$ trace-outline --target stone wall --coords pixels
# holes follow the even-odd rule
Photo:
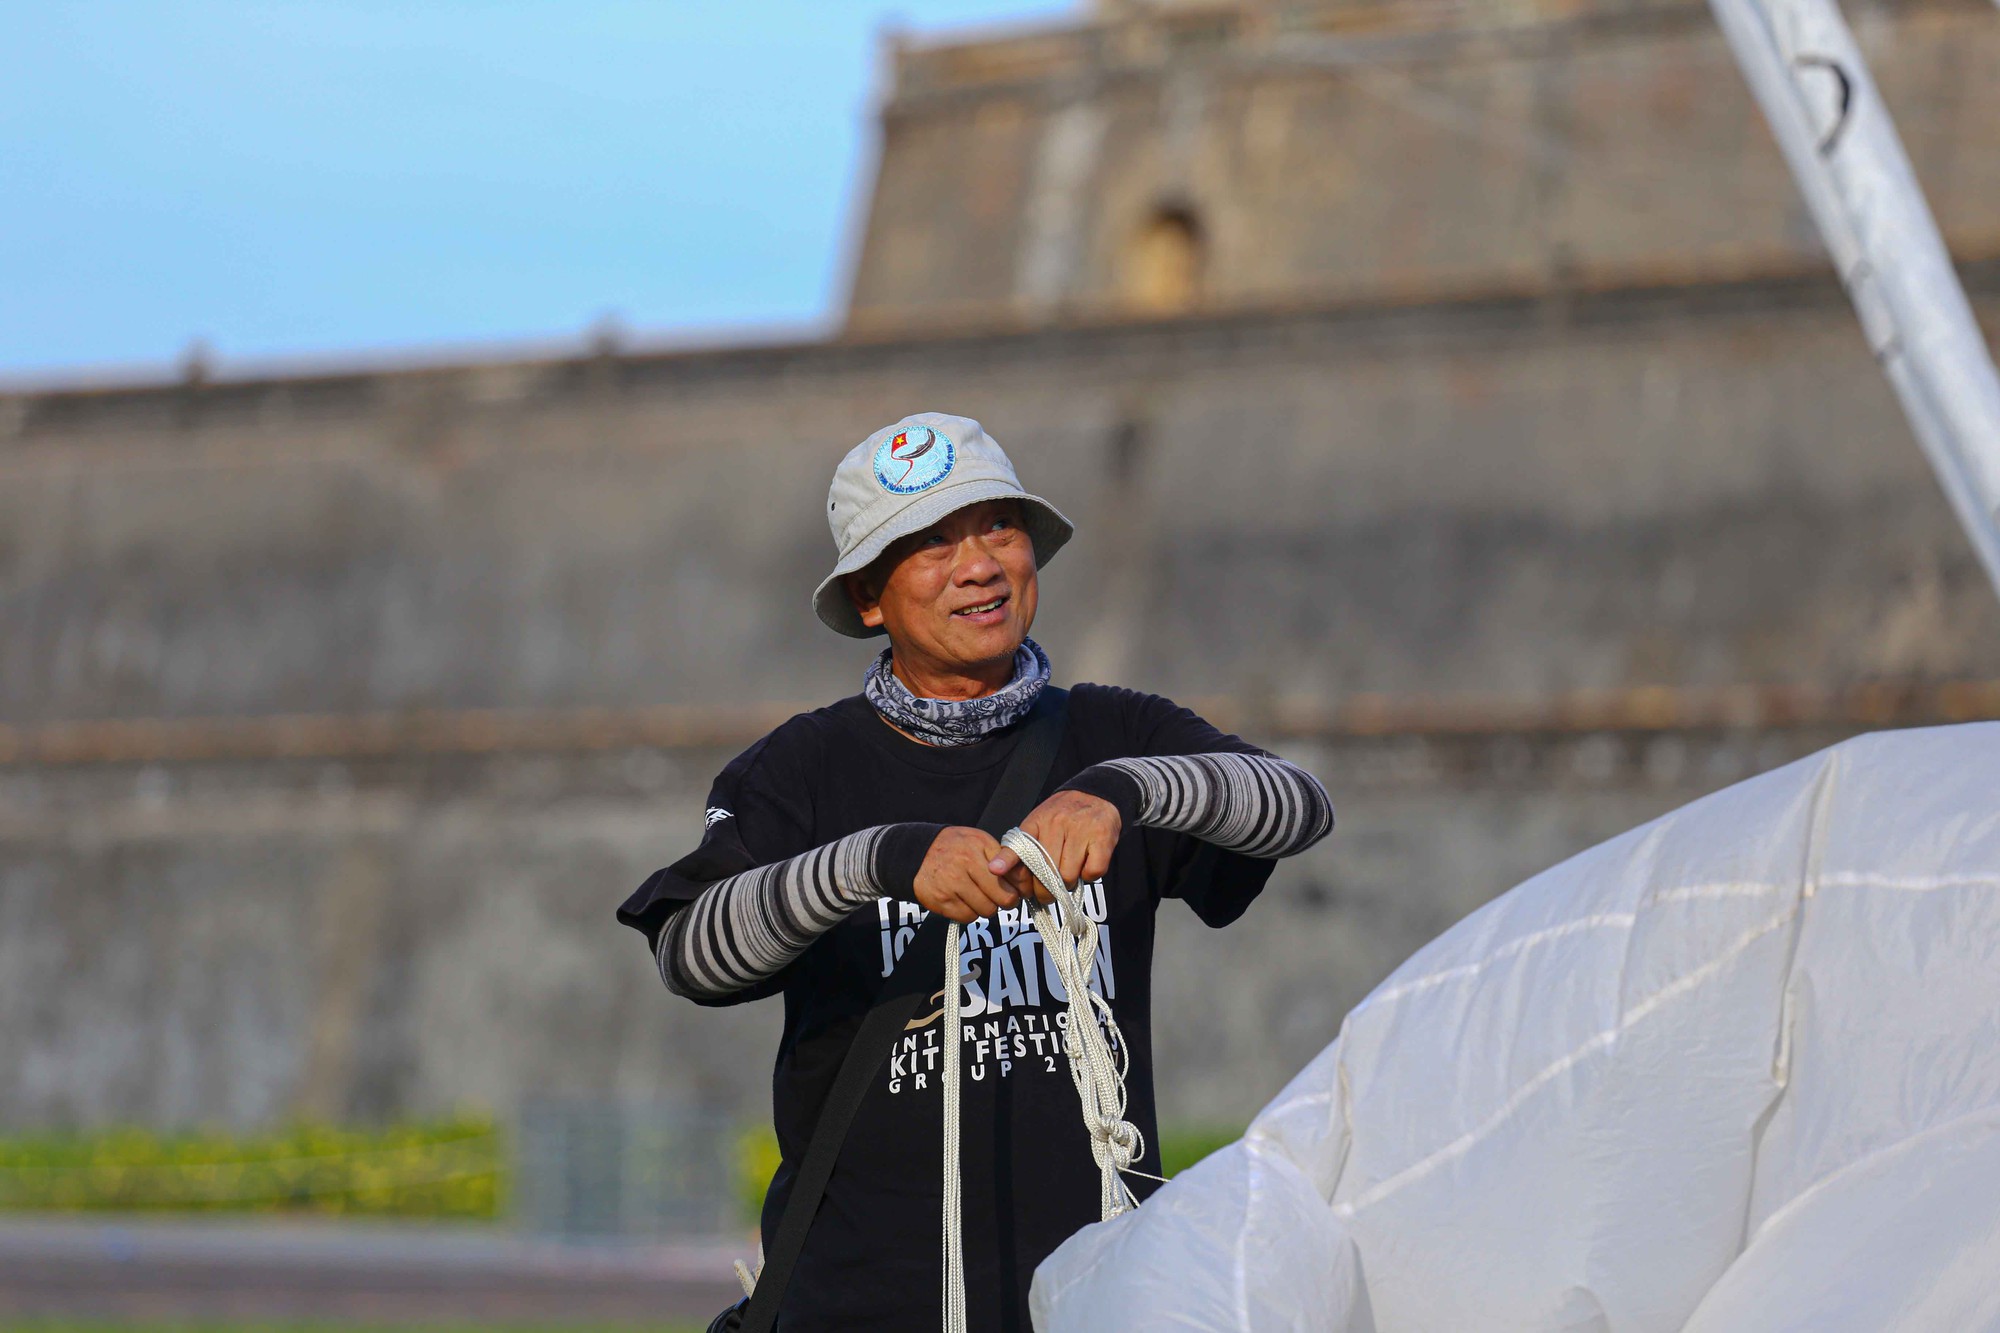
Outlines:
[[[1118,312],[1143,297],[1141,236],[1164,211],[1196,229],[1202,273],[1195,304],[1209,308],[1698,280],[1817,269],[1823,251],[1769,134],[1704,4],[1431,6],[1341,3],[1207,8],[1195,16],[1130,7],[1081,26],[968,45],[906,45],[897,53],[872,206],[854,280],[850,321],[858,329],[1077,318]],[[2000,257],[2000,35],[1986,0],[1908,0],[1855,10],[1856,33],[1954,251],[1964,259]]]
[[[454,759],[77,766],[0,774],[0,1067],[0,1126],[124,1122],[259,1125],[298,1116],[356,1121],[484,1108],[511,1117],[527,1096],[555,1094],[683,1098],[752,1119],[764,1113],[780,1003],[703,1010],[666,994],[639,938],[611,922],[611,906],[645,874],[698,839],[706,783],[728,752],[622,747],[591,754],[525,754]],[[1806,730],[1280,744],[1326,777],[1340,805],[1341,828],[1327,845],[1282,868],[1262,901],[1230,929],[1210,932],[1176,902],[1164,905],[1156,959],[1155,1031],[1163,1117],[1178,1123],[1239,1124],[1335,1035],[1344,1012],[1401,959],[1470,908],[1532,872],[1716,786],[1831,740],[1838,731]]]
[[[1043,638],[1065,679],[1115,679],[1185,697],[1315,765],[1341,804],[1341,831],[1279,879],[1245,922],[1214,936],[1170,905],[1159,954],[1162,1103],[1177,1120],[1242,1117],[1333,1034],[1346,1007],[1415,946],[1523,875],[1693,796],[1866,725],[1993,712],[1996,699],[1950,682],[2000,677],[2000,614],[1832,284],[1804,280],[1404,307],[1350,307],[1014,334],[968,334],[5,398],[0,456],[0,1064],[0,1123],[396,1115],[481,1103],[506,1113],[529,1090],[672,1093],[754,1113],[767,1084],[774,1006],[715,1014],[670,999],[610,909],[641,876],[694,841],[707,778],[783,704],[850,692],[869,651],[820,630],[804,603],[830,551],[819,514],[831,462],[868,429],[904,410],[932,406],[981,416],[1082,530],[1045,579]],[[1969,271],[1984,317],[2000,316],[2000,273]]]
[[[908,410],[935,408],[979,416],[1082,529],[1048,573],[1042,636],[1074,676],[1119,678],[1181,696],[1503,693],[1534,698],[1572,688],[2000,675],[2000,626],[1978,570],[1833,284],[1792,283],[1186,321],[1019,335],[975,335],[353,377],[14,398],[15,433],[0,448],[0,716],[11,720],[821,700],[851,690],[868,651],[827,634],[804,608],[832,549],[820,513],[831,463],[867,430]],[[2000,272],[1970,274],[1991,319]]]

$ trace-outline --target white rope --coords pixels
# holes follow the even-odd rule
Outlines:
[[[1132,1169],[1144,1148],[1143,1134],[1124,1117],[1127,1097],[1124,1082],[1130,1056],[1108,1002],[1088,985],[1095,960],[1098,928],[1040,843],[1017,827],[1000,839],[1056,901],[1054,907],[1034,902],[1030,915],[1069,998],[1064,1047],[1099,1171],[1101,1221],[1138,1207],[1121,1173],[1148,1175]],[[963,1266],[960,1152],[960,1014],[962,975],[960,926],[953,923],[947,933],[947,978],[944,1015],[943,1308],[945,1333],[966,1333]]]
[[[1064,1043],[1094,1157],[1100,1170],[1100,1220],[1106,1220],[1137,1207],[1137,1199],[1121,1177],[1143,1153],[1144,1139],[1138,1128],[1124,1118],[1127,1096],[1124,1081],[1130,1055],[1107,1000],[1089,987],[1096,954],[1098,928],[1040,843],[1018,827],[1000,839],[1056,901],[1055,910],[1037,902],[1032,907],[1032,918],[1068,995],[1068,1022]]]
[[[1120,1173],[1162,1179],[1131,1167],[1143,1153],[1144,1135],[1124,1117],[1129,1054],[1108,1002],[1088,985],[1095,962],[1098,928],[1041,844],[1017,827],[1000,839],[1055,900],[1055,907],[1032,902],[1031,918],[1069,998],[1064,1047],[1099,1171],[1101,1221],[1138,1207]],[[968,1333],[963,1264],[960,1128],[963,972],[961,926],[952,922],[947,929],[943,1024],[945,1055],[943,1074],[942,1304],[944,1333]],[[752,1295],[763,1267],[761,1257],[754,1272],[739,1260],[733,1266],[746,1298]]]
[[[942,1095],[944,1106],[943,1145],[943,1326],[946,1333],[966,1333],[967,1323],[963,1268],[960,1152],[960,1114],[961,990],[963,980],[961,958],[961,927],[955,922],[948,927],[946,948],[947,968],[943,1022],[945,1044]]]
[[[1143,1134],[1124,1117],[1129,1054],[1108,1002],[1089,987],[1099,929],[1040,842],[1017,827],[1000,839],[1055,900],[1055,907],[1032,902],[1031,918],[1069,998],[1064,1047],[1099,1171],[1101,1221],[1138,1207],[1137,1202],[1121,1173],[1162,1179],[1132,1168],[1143,1152]],[[960,1148],[962,957],[961,926],[950,923],[946,941],[947,973],[942,1020],[945,1051],[943,1074],[942,1304],[944,1333],[968,1333],[963,1260]],[[752,1295],[763,1266],[761,1258],[754,1273],[739,1260],[733,1265],[746,1297]]]

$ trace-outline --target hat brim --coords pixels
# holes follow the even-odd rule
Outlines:
[[[927,529],[952,513],[972,505],[999,499],[1011,499],[1023,503],[1024,525],[1034,547],[1038,569],[1048,563],[1074,533],[1074,524],[1048,501],[997,479],[977,479],[946,487],[901,510],[855,545],[816,589],[811,602],[819,620],[837,632],[852,638],[868,638],[885,634],[884,628],[864,626],[841,582],[845,576],[868,567],[897,539]]]

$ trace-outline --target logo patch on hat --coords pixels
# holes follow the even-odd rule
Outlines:
[[[891,493],[905,495],[924,491],[944,480],[955,463],[955,449],[952,440],[940,431],[926,426],[911,426],[886,439],[875,451],[874,470],[878,482]]]

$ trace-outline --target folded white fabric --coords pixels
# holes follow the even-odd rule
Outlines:
[[[1041,1333],[1110,1329],[1404,1331],[1691,1329],[1695,1333],[2000,1328],[2000,880],[2000,723],[1865,736],[1711,796],[1555,867],[1481,909],[1411,959],[1348,1016],[1338,1039],[1257,1117],[1245,1139],[1179,1176],[1136,1212],[1081,1231],[1040,1268],[1033,1309]]]

